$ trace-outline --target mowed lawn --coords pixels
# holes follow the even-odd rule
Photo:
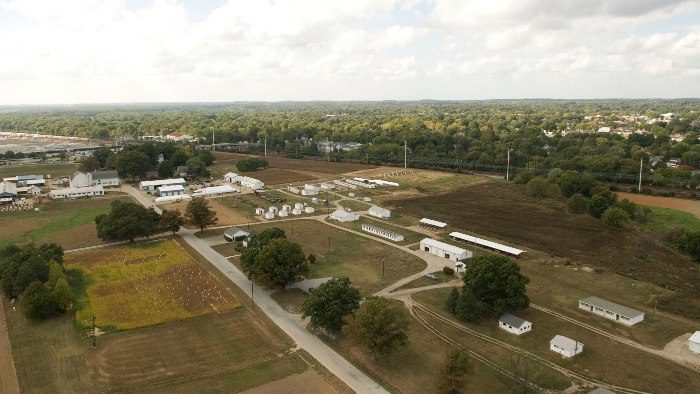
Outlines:
[[[395,242],[396,244],[405,245],[416,243],[420,241],[420,240],[429,236],[425,234],[422,234],[396,226],[361,215],[359,220],[351,222],[340,222],[327,218],[325,220],[332,224],[337,225],[370,235],[385,240],[394,241],[379,236],[362,230],[362,225],[366,224],[386,230],[398,233],[404,235],[404,241],[399,242]]]
[[[700,220],[695,215],[691,213],[669,208],[653,207],[648,207],[652,212],[651,219],[647,225],[652,230],[662,234],[677,228],[683,228],[689,231],[700,231]]]
[[[84,329],[92,327],[92,316],[96,316],[96,324],[102,331],[118,331],[153,325],[213,313],[219,313],[236,308],[241,305],[234,295],[221,284],[218,279],[207,271],[173,238],[130,245],[102,248],[67,254],[64,262],[77,300],[76,313],[77,324]]]
[[[120,332],[97,337],[97,349],[92,347],[92,338],[84,337],[69,314],[41,322],[25,320],[18,311],[7,314],[8,324],[21,393],[151,392],[162,393],[230,393],[254,388],[272,381],[305,372],[316,373],[302,357],[302,352],[290,353],[291,344],[283,335],[260,320],[246,308],[238,309],[140,329]],[[10,303],[3,299],[6,311],[11,311]]]
[[[425,262],[414,256],[387,245],[342,230],[336,229],[314,220],[297,220],[274,223],[251,225],[252,230],[259,231],[265,228],[276,227],[283,229],[289,239],[300,244],[306,254],[313,253],[317,258],[317,262],[311,266],[308,278],[335,277],[347,276],[364,294],[373,293],[401,278],[420,271],[425,268]],[[382,260],[384,264],[384,273],[382,273]]]
[[[29,211],[6,213],[0,213],[0,222],[4,225],[0,226],[0,247],[15,243],[33,242],[37,243],[48,242],[57,242],[67,249],[89,246],[104,243],[97,236],[94,220],[96,216],[109,211],[111,203],[116,199],[131,202],[131,198],[123,194],[112,196],[86,199],[70,200],[47,200],[35,206],[39,211]]]

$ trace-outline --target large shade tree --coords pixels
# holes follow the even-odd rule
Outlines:
[[[352,286],[350,281],[347,277],[331,279],[318,286],[304,302],[301,309],[304,317],[310,317],[310,322],[313,328],[320,327],[332,332],[339,332],[342,327],[344,318],[352,313],[359,307],[362,297],[358,289]]]
[[[147,237],[152,235],[156,231],[159,220],[159,215],[152,209],[147,209],[139,204],[116,200],[112,202],[110,213],[98,215],[95,220],[98,236],[104,240],[128,240],[133,243],[136,237]]]
[[[469,262],[464,277],[464,285],[463,292],[467,292],[474,296],[474,299],[483,302],[486,306],[488,311],[499,314],[507,310],[518,309],[526,309],[529,305],[529,299],[526,293],[526,286],[529,281],[521,272],[516,262],[506,257],[497,255],[477,256]]]

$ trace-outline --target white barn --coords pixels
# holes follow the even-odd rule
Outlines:
[[[430,253],[449,260],[456,262],[468,259],[473,256],[473,252],[430,238],[425,238],[420,241],[420,250],[426,252]]]
[[[240,178],[240,185],[254,190],[259,190],[264,189],[265,185],[262,181],[257,179],[245,176],[241,177]]]
[[[389,218],[391,215],[391,211],[387,209],[379,207],[379,206],[374,205],[369,208],[368,213],[370,215],[379,218]]]
[[[306,184],[303,189],[302,188],[301,194],[305,196],[318,195],[319,191],[318,187],[314,186],[315,185]]]
[[[155,193],[156,195],[161,197],[170,196],[175,196],[180,195],[184,193],[184,187],[181,185],[168,185],[164,186],[161,186],[157,188]]]
[[[265,210],[263,208],[259,207],[257,207],[255,211],[256,215],[263,215],[265,214]]]
[[[504,330],[517,335],[521,335],[532,330],[532,323],[530,322],[510,314],[504,314],[499,320],[498,324],[500,328]]]
[[[583,351],[583,344],[567,337],[560,335],[556,335],[550,342],[550,350],[558,353],[565,357],[570,358]]]
[[[611,320],[615,321],[628,326],[631,326],[644,320],[644,312],[608,301],[597,297],[592,296],[579,300],[579,308],[599,315]]]
[[[235,183],[239,182],[239,180],[240,176],[238,174],[231,172],[229,172],[224,175],[224,180],[230,183]]]
[[[330,219],[336,220],[340,222],[350,222],[354,221],[359,220],[359,216],[353,212],[349,212],[342,208],[338,208],[330,215]]]
[[[307,206],[304,208],[304,212],[307,213],[313,213],[315,212],[315,208],[310,206]]]
[[[198,197],[213,195],[220,195],[230,193],[236,193],[240,191],[236,188],[232,187],[231,185],[225,184],[226,185],[212,186],[206,187],[198,189],[194,191],[193,196]]]
[[[697,354],[700,354],[700,331],[697,331],[689,337],[688,342],[688,346],[690,351]]]
[[[396,242],[400,242],[404,241],[404,237],[402,234],[388,230],[384,229],[364,223],[362,226],[362,230],[391,240]]]
[[[82,187],[99,186],[107,187],[114,186],[119,186],[120,182],[119,181],[118,172],[115,170],[98,170],[100,171],[86,172],[88,173],[80,172],[74,173],[70,181],[70,186],[74,188]]]
[[[91,186],[87,187],[82,187],[76,188],[70,187],[68,188],[51,190],[49,193],[49,197],[52,199],[66,199],[81,198],[95,196],[99,196],[104,195],[104,188],[101,186]]]
[[[264,218],[267,219],[274,219],[275,217],[275,212],[267,212],[264,214]]]
[[[167,179],[148,181],[142,181],[138,184],[141,190],[147,192],[155,191],[158,187],[170,185],[180,185],[184,187],[187,185],[186,181],[182,178],[175,178],[173,179]]]

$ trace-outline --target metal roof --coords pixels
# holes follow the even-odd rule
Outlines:
[[[385,208],[380,207],[375,205],[374,205],[370,207],[368,211],[370,212],[385,213],[390,213],[391,211]]]
[[[438,248],[456,255],[466,254],[467,250],[459,247],[442,242],[434,239],[428,238],[424,238],[420,243]]]
[[[469,235],[457,232],[453,232],[448,235],[453,238],[483,246],[500,251],[513,255],[518,256],[525,251],[519,249],[483,239]]]
[[[140,182],[140,186],[148,186],[146,187],[155,186],[167,185],[176,184],[186,184],[186,181],[182,178],[176,178],[174,179],[166,179],[160,180],[146,181],[142,181]]]
[[[180,184],[176,184],[174,185],[166,185],[158,187],[157,190],[160,192],[179,191],[184,190],[184,187]]]
[[[700,331],[696,331],[693,335],[690,336],[689,341],[700,344]]]
[[[426,218],[422,218],[420,221],[420,223],[436,227],[442,228],[447,226],[447,224],[445,223]]]
[[[558,348],[566,350],[575,351],[579,345],[584,345],[576,341],[567,337],[560,335],[556,335],[551,341],[550,339],[550,344],[556,345]]]
[[[504,314],[499,320],[499,321],[512,326],[515,327],[519,328],[523,326],[525,324],[530,322],[513,315],[509,314]]]
[[[245,235],[249,235],[249,232],[248,232],[237,227],[233,226],[234,227],[229,227],[229,228],[225,230],[224,234],[231,235],[229,236],[234,236],[238,233],[244,233]]]
[[[94,171],[92,174],[92,179],[96,180],[109,179],[118,178],[118,172],[115,170],[102,170],[100,171]]]
[[[594,296],[593,296],[582,299],[578,301],[592,306],[601,308],[605,310],[613,312],[620,315],[628,318],[632,318],[637,317],[644,314],[644,312],[608,301]]]

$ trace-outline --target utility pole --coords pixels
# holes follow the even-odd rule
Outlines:
[[[253,312],[255,310],[254,293],[254,284],[251,280],[251,292],[252,308]]]
[[[507,170],[506,179],[508,182],[509,178],[509,174],[510,158],[510,152],[514,149],[508,149],[507,154]]]
[[[212,131],[212,151],[215,151],[215,133],[216,132]]]
[[[264,149],[264,155],[266,158],[267,154],[267,136],[265,136]]]
[[[330,154],[331,148],[329,139],[327,136],[326,152],[327,150],[327,161],[330,162]]]
[[[407,140],[405,140],[404,143],[404,168],[407,168]]]
[[[642,178],[643,160],[643,156],[640,156],[640,167],[639,178],[638,193],[641,194]]]

